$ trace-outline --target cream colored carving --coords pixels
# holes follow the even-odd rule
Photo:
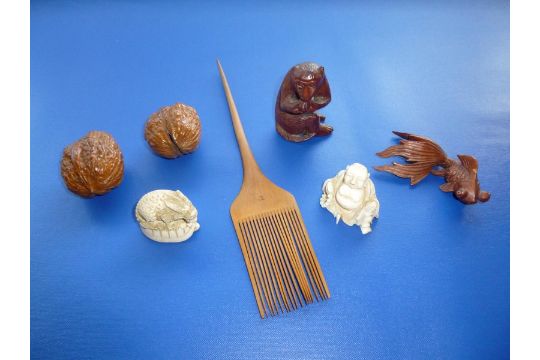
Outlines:
[[[181,242],[190,238],[194,232],[198,230],[200,226],[197,221],[197,210],[186,196],[181,191],[163,190],[155,190],[144,195],[137,204],[135,212],[136,218],[140,225],[142,232],[149,238],[158,242]]]
[[[341,170],[334,178],[328,179],[324,182],[322,189],[323,193],[320,202],[321,206],[333,214],[336,219],[336,225],[341,220],[349,226],[358,225],[364,235],[371,232],[371,225],[373,218],[379,218],[379,202],[376,196],[374,184],[369,177],[369,173],[366,167],[358,163],[354,163],[347,166],[345,170]]]

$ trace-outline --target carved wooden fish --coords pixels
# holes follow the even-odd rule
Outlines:
[[[465,204],[474,204],[478,202],[487,202],[490,198],[490,193],[481,190],[478,178],[478,161],[471,155],[458,155],[459,161],[448,158],[442,148],[430,139],[426,137],[395,131],[393,133],[401,137],[400,143],[376,154],[381,157],[386,158],[393,156],[400,156],[406,159],[407,164],[393,163],[392,165],[376,166],[375,170],[388,172],[400,177],[410,179],[411,185],[415,185],[431,173],[434,175],[444,177],[446,182],[439,187],[444,192],[452,192],[457,199]]]

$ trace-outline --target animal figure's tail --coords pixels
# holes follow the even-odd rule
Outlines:
[[[403,138],[398,145],[392,146],[376,154],[384,158],[395,156],[401,156],[410,164],[402,164],[394,162],[392,165],[376,166],[375,169],[379,171],[385,171],[393,174],[399,177],[405,178],[409,178],[411,185],[415,185],[427,176],[435,166],[442,166],[447,164],[447,156],[441,147],[428,138],[407,133],[393,131],[393,133]]]

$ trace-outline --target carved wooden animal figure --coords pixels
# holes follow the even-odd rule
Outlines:
[[[398,145],[392,146],[376,154],[381,157],[386,158],[393,156],[402,156],[409,164],[392,163],[392,165],[376,166],[376,170],[388,172],[403,178],[409,178],[411,185],[415,185],[431,173],[445,178],[446,182],[439,187],[443,192],[452,192],[457,199],[465,204],[474,204],[478,201],[485,202],[490,199],[490,193],[481,190],[477,175],[478,169],[478,161],[471,155],[458,155],[459,161],[448,158],[446,154],[441,147],[428,138],[406,133],[394,131],[393,133],[403,138]]]
[[[275,109],[276,129],[281,136],[290,141],[299,142],[307,140],[315,136],[325,136],[330,134],[334,130],[331,126],[320,124],[325,121],[325,116],[316,113],[315,111],[327,105],[331,100],[331,95],[329,85],[323,67],[313,62],[306,62],[292,67],[286,75],[281,85],[278,95]]]

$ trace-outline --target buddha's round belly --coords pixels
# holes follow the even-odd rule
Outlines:
[[[347,210],[351,210],[356,208],[360,205],[361,195],[361,191],[357,190],[355,191],[349,188],[345,188],[341,187],[338,191],[336,195],[336,200],[340,206]]]

